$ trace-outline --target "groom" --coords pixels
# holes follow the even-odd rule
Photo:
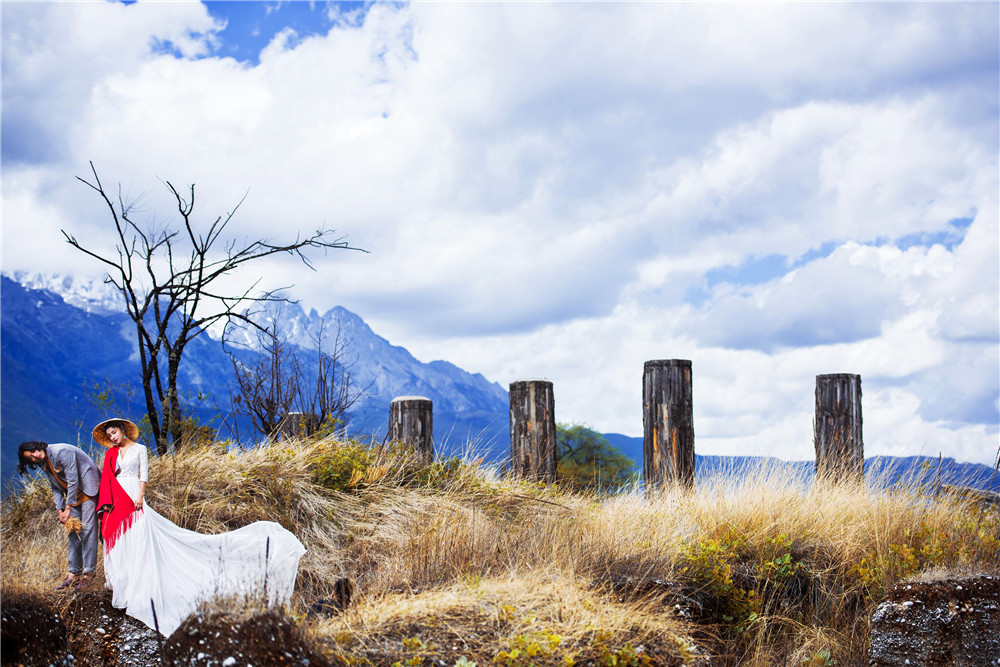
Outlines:
[[[42,467],[53,491],[53,496],[60,523],[67,525],[69,573],[56,589],[62,589],[72,586],[78,592],[85,589],[96,568],[98,529],[95,513],[100,481],[100,470],[88,454],[76,446],[58,443],[49,444],[38,441],[26,441],[19,445],[19,474],[25,474],[28,467]]]

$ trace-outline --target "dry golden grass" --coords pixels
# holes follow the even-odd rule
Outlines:
[[[357,442],[328,439],[276,444],[232,454],[214,446],[187,450],[153,460],[146,500],[162,514],[185,528],[214,533],[263,519],[281,522],[307,545],[290,611],[301,620],[316,599],[330,597],[339,577],[355,579],[362,596],[346,614],[302,623],[317,649],[342,664],[430,664],[430,659],[505,664],[696,664],[709,653],[713,664],[790,665],[856,664],[864,658],[870,614],[890,586],[906,577],[964,573],[1000,574],[997,510],[985,510],[958,492],[932,498],[911,487],[880,488],[846,484],[806,483],[777,468],[701,481],[694,490],[677,489],[647,500],[639,491],[607,497],[570,492],[508,479],[485,467],[456,461],[427,464],[398,448],[367,447]],[[3,503],[3,581],[43,591],[64,574],[65,534],[57,524],[46,485],[35,482]]]
[[[327,645],[327,653],[336,663],[348,664],[364,659],[376,664],[419,664],[415,659],[440,660],[452,665],[462,656],[479,664],[553,664],[566,665],[616,656],[661,664],[683,664],[685,653],[694,658],[698,655],[683,626],[667,612],[644,603],[620,604],[594,592],[587,581],[576,580],[558,571],[537,571],[483,580],[471,575],[422,593],[367,595],[347,613],[311,627],[318,641]]]
[[[4,592],[16,590],[24,592],[46,591],[66,575],[66,532],[58,522],[52,501],[52,493],[48,484],[43,478],[36,478],[29,482],[20,494],[8,493],[3,501],[0,570]]]

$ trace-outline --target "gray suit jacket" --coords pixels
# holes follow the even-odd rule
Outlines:
[[[47,456],[52,466],[67,483],[65,491],[57,478],[52,475],[47,464],[41,464],[53,491],[53,497],[57,509],[62,510],[67,504],[72,505],[76,504],[79,490],[90,496],[96,497],[99,491],[101,471],[90,457],[78,447],[63,443],[47,444]]]

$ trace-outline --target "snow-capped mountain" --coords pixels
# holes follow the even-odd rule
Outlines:
[[[21,271],[3,272],[3,275],[18,283],[23,287],[30,290],[44,290],[58,295],[68,304],[90,313],[109,315],[123,313],[122,298],[119,292],[111,285],[106,283],[101,278],[82,279],[60,274],[32,273]]]
[[[393,345],[377,334],[357,315],[341,307],[336,307],[321,315],[315,310],[306,311],[298,303],[278,303],[269,308],[258,320],[277,328],[283,340],[296,346],[306,354],[315,349],[321,327],[325,326],[324,351],[334,355],[336,345],[343,345],[339,360],[349,368],[354,386],[366,389],[366,396],[350,412],[352,429],[378,431],[387,419],[389,402],[396,396],[409,395],[425,396],[433,400],[435,443],[463,446],[470,440],[494,445],[502,439],[500,449],[505,455],[509,446],[509,393],[498,384],[490,382],[480,374],[471,374],[446,361],[419,362],[403,347]],[[247,329],[237,330],[231,328],[226,337],[230,344],[238,344],[250,349],[258,348],[257,337]]]
[[[87,387],[132,385],[132,397],[120,397],[121,409],[137,421],[145,413],[138,387],[138,359],[132,324],[123,312],[119,294],[101,282],[80,282],[61,276],[6,274],[0,278],[0,347],[2,351],[2,421],[0,443],[5,476],[14,467],[17,443],[27,439],[42,439],[51,442],[89,442],[89,425],[105,417],[88,396]],[[341,361],[349,364],[353,387],[368,389],[349,412],[348,431],[361,435],[384,434],[392,398],[403,395],[423,395],[433,400],[435,451],[457,452],[472,440],[482,452],[500,459],[509,450],[509,399],[504,387],[443,361],[421,362],[404,349],[377,335],[359,316],[339,306],[321,315],[290,302],[270,308],[266,316],[277,319],[282,337],[306,358],[316,349],[314,339],[322,323],[326,322],[326,348],[335,344],[339,324]],[[229,416],[230,392],[233,382],[233,366],[216,333],[198,336],[187,348],[181,367],[181,392],[205,395],[204,412]],[[230,342],[253,350],[256,337],[231,330]]]

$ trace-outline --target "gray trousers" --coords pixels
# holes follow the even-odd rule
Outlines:
[[[69,532],[68,537],[68,570],[74,574],[93,574],[96,568],[98,540],[98,523],[96,517],[96,500],[88,500],[76,507],[71,507],[70,516],[79,520],[84,525],[80,532]]]

